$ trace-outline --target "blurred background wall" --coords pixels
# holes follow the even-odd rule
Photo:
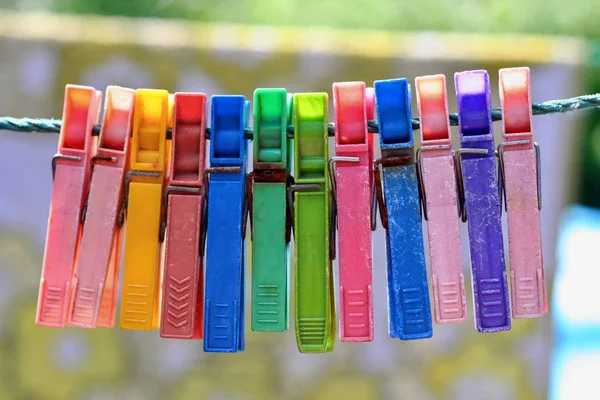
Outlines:
[[[414,81],[415,76],[442,73],[447,75],[450,110],[455,111],[453,72],[474,69],[488,69],[492,83],[494,106],[499,106],[497,75],[498,68],[527,65],[532,68],[532,98],[534,103],[594,92],[600,78],[594,66],[597,46],[587,39],[600,32],[598,7],[585,0],[567,5],[554,1],[503,1],[463,0],[400,2],[384,0],[362,1],[264,1],[222,0],[217,2],[160,0],[113,1],[109,0],[13,0],[0,2],[7,10],[0,12],[0,114],[18,117],[60,117],[64,87],[69,82],[103,89],[110,84],[132,87],[251,96],[256,87],[285,87],[291,92],[330,91],[333,81],[360,80],[370,85],[374,80],[401,77]],[[490,400],[547,398],[552,327],[549,315],[537,320],[515,320],[511,331],[493,334],[477,334],[471,321],[457,325],[435,325],[433,339],[404,342],[387,337],[387,323],[384,231],[380,228],[374,235],[374,268],[376,335],[374,343],[354,344],[337,342],[335,352],[325,355],[299,355],[292,330],[282,334],[248,333],[247,351],[232,355],[202,353],[201,342],[160,339],[158,333],[128,332],[117,329],[44,329],[33,324],[51,189],[50,159],[56,150],[57,135],[0,132],[0,280],[0,399],[349,399]],[[600,147],[597,143],[599,112],[536,117],[533,124],[542,152],[543,195],[542,228],[550,299],[561,210],[573,201],[600,206],[596,180]],[[108,17],[58,14],[53,11],[112,15]],[[129,19],[122,16],[163,18]],[[463,229],[463,244],[469,243]],[[495,124],[497,136],[502,126]]]

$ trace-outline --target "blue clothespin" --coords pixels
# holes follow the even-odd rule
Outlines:
[[[244,96],[213,96],[211,100],[212,116],[212,125],[210,151],[210,159],[211,167],[204,171],[204,189],[203,236],[201,243],[206,239],[204,352],[234,352],[244,350],[244,302],[245,236],[247,208],[245,185],[246,173],[247,141],[243,135],[248,123],[249,105]]]
[[[432,322],[426,268],[423,241],[419,188],[415,163],[413,134],[411,120],[411,88],[406,79],[374,81],[375,96],[380,135],[380,145],[382,157],[374,162],[374,174],[382,223],[387,233],[387,252],[389,335],[393,338],[406,340],[432,337]],[[381,173],[383,177],[383,186],[381,182]]]

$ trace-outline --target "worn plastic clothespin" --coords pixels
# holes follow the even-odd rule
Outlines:
[[[288,121],[287,93],[285,89],[257,89],[254,94],[254,154],[253,171],[247,176],[247,188],[252,236],[252,284],[251,327],[253,331],[284,331],[288,329],[289,297],[288,277],[289,273],[289,233],[291,222],[287,210],[287,192],[290,162],[288,156],[286,128]]]
[[[363,82],[333,83],[333,91],[335,118],[335,144],[336,156],[329,158],[329,170],[332,188],[332,208],[336,214],[331,225],[330,253],[335,253],[335,241],[333,233],[337,225],[339,237],[340,305],[340,337],[342,341],[355,342],[373,341],[372,248],[372,227],[371,210],[373,199],[373,185],[371,172],[372,150],[367,129],[367,105],[366,88]]]
[[[163,193],[163,210],[160,231],[160,239],[164,244],[165,253],[160,332],[161,338],[200,339],[203,335],[203,261],[200,255],[201,217],[201,195],[205,161],[206,95],[202,93],[175,93],[174,100],[171,164],[169,182]]]
[[[159,327],[158,321],[160,302],[160,256],[159,233],[162,205],[162,196],[165,171],[165,161],[166,133],[168,114],[168,92],[163,90],[138,89],[135,98],[133,133],[130,159],[130,170],[125,176],[125,197],[118,219],[118,226],[122,225],[127,211],[126,240],[124,254],[122,298],[120,316],[120,328],[125,329],[150,331]]]
[[[502,207],[503,190],[505,194],[508,224],[509,258],[511,288],[512,314],[514,318],[533,318],[540,317],[547,312],[547,301],[542,252],[540,220],[541,198],[541,184],[539,147],[534,141],[532,122],[532,111],[530,91],[530,69],[526,67],[518,68],[501,69],[499,73],[500,95],[503,117],[503,141],[498,148],[498,155],[500,162],[500,202]]]
[[[290,209],[290,214],[294,216],[295,270],[295,323],[296,335],[299,351],[305,353],[321,353],[333,350],[335,335],[335,310],[332,265],[329,252],[329,216],[330,200],[328,178],[328,142],[327,109],[328,97],[326,93],[304,93],[294,95],[293,101],[294,107],[293,116],[295,132],[294,139],[294,170],[295,184],[288,188],[288,202]]]
[[[135,95],[135,90],[113,86],[108,86],[106,94],[104,113],[97,152],[91,160],[91,184],[84,210],[84,225],[73,284],[74,290],[69,312],[69,324],[86,328],[93,328],[97,326],[114,327],[117,302],[124,229],[117,227],[117,216],[123,193],[123,179],[128,166],[128,154]]]
[[[66,322],[71,297],[73,272],[80,240],[82,212],[89,184],[91,158],[93,154],[92,128],[98,121],[101,104],[102,93],[90,87],[67,85],[63,111],[63,123],[60,134],[57,153],[52,160],[52,174],[54,183],[49,218],[36,317],[36,325],[64,328]]]
[[[457,99],[461,149],[456,152],[462,217],[468,224],[476,326],[480,332],[491,332],[507,330],[511,327],[506,269],[504,255],[497,168],[494,147],[489,79],[487,72],[482,70],[455,73],[455,83]]]
[[[245,185],[246,173],[247,141],[243,135],[248,122],[248,103],[243,96],[212,96],[211,101],[212,123],[210,151],[211,167],[204,171],[203,227],[206,231],[206,253],[204,351],[209,352],[236,352],[244,349],[245,342],[244,329],[244,317],[245,229],[247,214],[247,206]]]
[[[464,322],[467,316],[465,283],[463,269],[459,224],[460,209],[458,199],[457,183],[448,114],[446,79],[444,75],[416,77],[416,89],[421,125],[421,146],[417,152],[417,169],[421,186],[422,211],[427,224],[434,307],[434,318],[437,323],[451,323]]]
[[[389,336],[404,340],[432,337],[432,323],[423,240],[419,185],[415,163],[413,134],[411,120],[411,89],[406,79],[379,80],[374,83],[380,135],[380,145],[382,157],[373,163],[381,219],[387,235],[387,263]]]

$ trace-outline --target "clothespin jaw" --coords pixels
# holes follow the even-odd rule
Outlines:
[[[437,323],[453,323],[464,322],[467,316],[466,307],[466,299],[459,226],[460,213],[454,155],[452,149],[447,100],[446,79],[444,75],[416,77],[415,86],[421,126],[421,146],[417,152],[417,173],[420,184],[420,192],[423,215],[427,223],[434,311],[434,318]],[[406,121],[407,127],[410,122]]]
[[[119,225],[123,223],[125,210],[127,214],[126,240],[124,254],[122,300],[121,304],[120,325],[121,329],[143,330],[148,331],[159,327],[160,290],[159,233],[162,208],[162,198],[165,169],[166,130],[168,121],[168,92],[163,90],[139,89],[135,95],[133,134],[131,146],[130,170],[125,176],[125,197],[118,220]]]
[[[411,119],[411,88],[406,79],[395,79],[374,82],[380,133],[380,145],[382,157],[373,163],[380,206],[380,213],[387,237],[388,311],[389,333],[391,337],[406,340],[426,338],[432,336],[432,327],[422,230],[419,188],[414,156],[414,143]]]
[[[476,327],[480,332],[490,332],[507,330],[511,327],[506,270],[504,256],[502,226],[500,216],[500,205],[498,191],[498,178],[494,150],[494,142],[492,126],[489,78],[486,70],[464,72],[455,74],[461,149],[455,153],[460,189],[463,198],[462,217],[467,219],[473,280]]]
[[[253,331],[283,331],[288,329],[289,295],[288,281],[289,271],[289,263],[287,199],[286,195],[289,177],[288,141],[286,131],[288,118],[287,91],[283,89],[257,89],[254,94],[254,160],[253,171],[247,176],[247,188],[252,234],[252,283],[251,326]]]
[[[244,96],[212,96],[211,101],[212,123],[210,153],[211,167],[205,170],[203,223],[206,227],[206,253],[204,350],[208,352],[235,352],[244,349],[244,276],[245,268],[244,229],[247,211],[246,192],[245,193],[247,142],[244,136],[248,118],[248,106]]]
[[[509,262],[511,273],[511,288],[512,314],[514,318],[533,318],[540,317],[547,312],[547,300],[542,251],[540,221],[541,196],[540,157],[539,147],[534,141],[532,125],[532,112],[529,67],[503,69],[499,71],[500,96],[503,116],[503,141],[498,147],[500,170],[499,193],[501,207],[504,190],[508,222]]]
[[[171,163],[169,182],[163,193],[163,209],[160,236],[165,245],[165,255],[160,335],[165,338],[200,339],[203,335],[203,261],[200,255],[200,244],[202,197],[202,186],[205,164],[206,95],[202,93],[175,93],[173,107],[172,152],[170,159]]]
[[[295,268],[295,321],[296,335],[299,351],[305,353],[320,353],[333,350],[335,335],[335,309],[333,287],[333,274],[329,251],[329,218],[328,149],[327,108],[328,97],[326,93],[294,94],[294,170],[295,184],[288,189],[288,196],[291,212],[294,218]]]
[[[91,185],[83,211],[84,223],[74,279],[74,290],[69,312],[69,324],[86,328],[95,328],[96,326],[113,327],[116,313],[124,230],[117,227],[117,215],[123,194],[123,178],[127,168],[129,144],[134,106],[135,90],[113,86],[107,86],[104,113],[97,152],[91,159]]]
[[[367,96],[364,82],[334,83],[333,88],[335,119],[335,132],[336,156],[329,159],[329,172],[332,179],[332,208],[336,211],[339,234],[340,304],[340,337],[342,341],[361,342],[373,340],[372,256],[371,221],[372,183],[371,176],[372,148],[367,127]],[[336,248],[333,234],[330,243],[332,251]],[[331,232],[335,231],[336,225],[332,222]]]
[[[63,122],[59,138],[58,151],[52,160],[52,174],[54,183],[51,203],[36,317],[36,325],[62,328],[66,323],[72,288],[71,281],[73,276],[75,260],[80,241],[82,214],[86,194],[89,186],[90,164],[93,152],[92,127],[98,122],[102,93],[91,87],[67,85],[65,92],[65,99],[63,111]]]

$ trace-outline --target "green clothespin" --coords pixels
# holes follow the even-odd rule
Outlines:
[[[328,142],[327,117],[328,95],[324,93],[312,93],[310,94],[295,94],[293,100],[293,117],[295,130],[294,141],[294,168],[295,184],[288,188],[288,200],[294,219],[295,261],[295,318],[296,336],[300,353],[320,353],[333,350],[336,329],[332,266],[329,253],[329,211],[330,205],[328,177]]]
[[[250,204],[250,217],[252,229],[252,284],[251,327],[252,331],[286,331],[289,326],[289,243],[291,219],[287,214],[287,192],[289,172],[288,141],[286,134],[288,119],[287,93],[285,89],[257,89],[254,94],[254,157],[253,172],[248,175],[247,188]]]

